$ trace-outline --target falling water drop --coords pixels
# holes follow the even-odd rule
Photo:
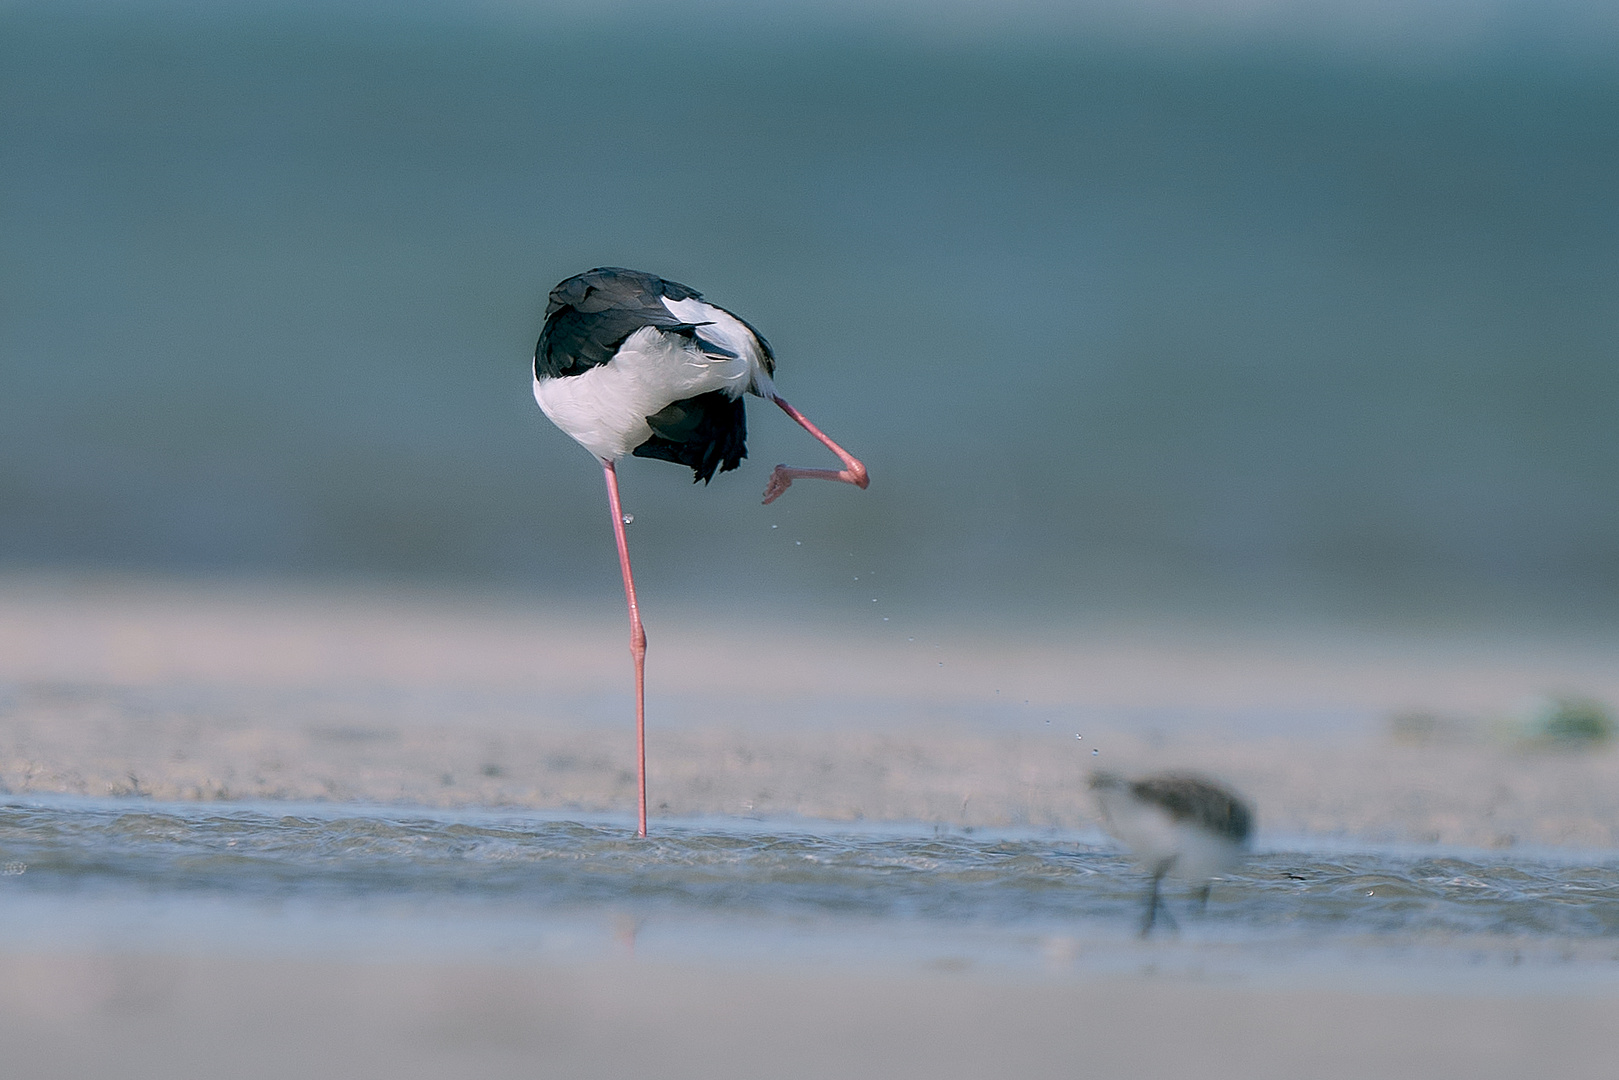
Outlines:
[[[1092,752],[1093,756],[1095,756],[1099,754],[1099,749],[1093,748]]]
[[[634,520],[633,514],[626,513],[622,515],[622,521],[625,526],[633,524]]]
[[[769,527],[774,530],[779,528],[779,525],[775,524],[773,524]]]
[[[796,546],[800,546],[802,545],[802,541],[800,540],[796,540],[795,543]]]

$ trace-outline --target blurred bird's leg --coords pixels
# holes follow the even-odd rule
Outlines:
[[[1206,882],[1198,892],[1197,894],[1199,902],[1199,914],[1205,914],[1212,887],[1212,882]]]
[[[796,422],[838,456],[845,466],[842,470],[801,468],[777,465],[765,489],[763,502],[768,505],[786,491],[795,478],[816,478],[848,483],[864,489],[869,485],[869,478],[864,465],[822,432],[802,414],[778,395],[773,395],[774,402]]]
[[[1147,900],[1147,909],[1140,935],[1144,939],[1149,936],[1161,911],[1163,919],[1171,930],[1179,928],[1161,897],[1161,882],[1175,861],[1173,857],[1162,860],[1155,868],[1150,882]]]
[[[644,667],[647,639],[639,614],[627,544],[624,516],[621,505],[614,462],[602,459],[619,560],[627,602],[630,625],[630,648],[635,670],[638,793],[638,835],[647,836],[647,802],[644,709]]]

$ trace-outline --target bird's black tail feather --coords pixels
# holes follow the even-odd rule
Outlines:
[[[672,403],[647,419],[654,435],[633,450],[633,456],[663,460],[693,468],[695,481],[708,482],[716,471],[733,471],[746,456],[746,418],[744,400],[731,398],[720,390]]]

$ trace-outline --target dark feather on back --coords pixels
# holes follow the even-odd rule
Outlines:
[[[1171,773],[1152,776],[1131,782],[1130,791],[1137,799],[1162,807],[1177,821],[1191,821],[1206,829],[1240,843],[1248,838],[1252,827],[1252,814],[1244,803],[1222,787],[1195,776]]]
[[[697,324],[681,322],[661,302],[664,297],[672,300],[703,299],[700,293],[684,285],[645,272],[615,267],[601,267],[562,281],[550,293],[544,326],[535,350],[534,371],[536,378],[575,376],[611,360],[627,337],[648,325],[695,339]],[[767,341],[747,322],[736,316],[754,335],[759,342],[767,374],[774,374],[774,355]],[[705,351],[730,356],[730,351],[702,341]]]
[[[627,337],[645,326],[690,331],[690,324],[681,323],[660,301],[665,297],[675,300],[700,299],[700,294],[683,285],[639,271],[604,266],[562,281],[550,294],[545,321],[535,352],[535,377],[561,377],[580,374],[611,359]]]

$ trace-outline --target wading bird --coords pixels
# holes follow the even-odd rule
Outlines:
[[[1206,907],[1211,885],[1209,880],[1236,865],[1246,850],[1252,829],[1252,812],[1238,796],[1210,780],[1182,773],[1162,773],[1131,781],[1111,772],[1099,771],[1090,777],[1108,832],[1127,846],[1151,877],[1141,935],[1148,936],[1161,912],[1172,927],[1175,923],[1159,893],[1163,877],[1172,876],[1200,886],[1197,895]]]
[[[601,461],[628,608],[635,679],[640,836],[647,834],[644,677],[646,636],[639,616],[614,463],[626,453],[688,466],[705,485],[715,473],[736,469],[746,454],[745,392],[772,401],[842,460],[843,470],[776,466],[765,489],[763,503],[773,503],[797,478],[829,479],[867,488],[867,469],[775,392],[775,357],[767,341],[743,319],[707,301],[690,287],[639,271],[604,266],[564,280],[551,291],[534,359],[534,397],[547,417]]]

